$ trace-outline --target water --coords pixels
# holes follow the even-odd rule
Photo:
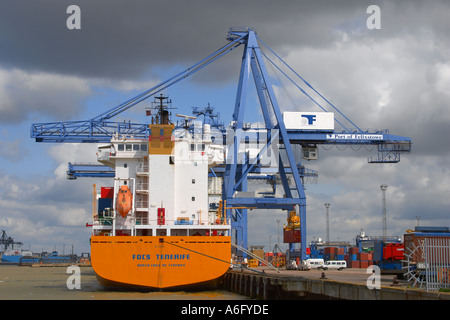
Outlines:
[[[71,274],[67,273],[67,267],[37,267],[6,265],[0,265],[0,300],[100,300],[243,300],[248,299],[248,297],[222,290],[191,292],[153,292],[119,291],[107,290],[98,284],[94,271],[91,267],[81,267],[81,288],[69,290],[66,283]]]

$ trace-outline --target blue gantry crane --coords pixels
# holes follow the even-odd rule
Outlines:
[[[234,110],[230,126],[224,127],[214,115],[211,107],[193,109],[194,115],[209,117],[210,123],[220,131],[226,144],[227,152],[227,160],[225,164],[211,169],[211,175],[223,177],[222,202],[227,217],[231,219],[236,244],[247,249],[247,210],[254,209],[287,210],[288,223],[292,217],[298,217],[294,224],[299,231],[300,236],[288,241],[290,257],[298,257],[303,260],[306,256],[306,198],[304,184],[304,177],[317,176],[317,172],[306,169],[294,154],[294,145],[299,145],[302,150],[303,158],[308,160],[317,159],[317,145],[371,145],[377,147],[378,155],[369,159],[368,163],[395,163],[400,161],[400,154],[411,151],[411,138],[391,135],[388,130],[374,131],[362,130],[285,62],[259,38],[252,28],[229,29],[226,44],[196,64],[125,102],[89,120],[40,123],[34,123],[31,127],[31,137],[38,142],[56,142],[109,143],[113,136],[131,135],[139,139],[148,139],[151,134],[147,123],[121,122],[113,122],[112,118],[190,76],[240,46],[244,46]],[[322,112],[305,112],[289,114],[283,113],[274,90],[273,81],[266,66],[266,62],[278,71],[319,108]],[[255,86],[260,108],[265,126],[252,127],[245,120],[246,99],[252,79]],[[281,192],[254,194],[248,191],[248,181],[252,179],[264,179],[272,181],[279,176]],[[80,176],[111,176],[114,172],[97,166],[76,164],[68,166],[73,178]],[[257,153],[250,155],[246,147],[249,140],[255,141],[259,148]],[[261,160],[271,154],[271,164],[263,165]],[[295,117],[300,126],[291,123]],[[334,129],[334,123],[339,124],[339,129]],[[326,126],[315,126],[319,123],[326,123]],[[296,249],[296,243],[300,243],[300,247]],[[270,59],[269,54],[277,59]],[[321,106],[325,102],[326,107]]]

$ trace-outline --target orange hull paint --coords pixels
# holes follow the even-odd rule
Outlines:
[[[163,237],[155,236],[91,236],[91,264],[101,283],[128,286],[164,289],[182,287],[191,287],[216,280],[225,274],[229,268],[231,257],[231,242],[229,236],[167,236]]]

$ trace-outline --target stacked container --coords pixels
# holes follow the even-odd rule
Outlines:
[[[336,251],[337,256],[336,259],[339,260],[345,260],[345,248],[341,247],[339,248],[337,248],[337,253]]]
[[[333,247],[325,247],[324,249],[324,253],[323,257],[324,261],[336,260],[336,256],[337,248]]]
[[[348,253],[349,251],[348,256],[349,260],[347,262],[347,266],[350,268],[358,268],[360,267],[360,263],[358,257],[359,252],[359,248],[355,247],[350,247]]]

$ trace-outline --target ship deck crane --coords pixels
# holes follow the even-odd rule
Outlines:
[[[294,209],[300,218],[300,244],[299,257],[304,260],[306,256],[306,197],[303,183],[304,171],[301,163],[297,163],[293,153],[293,145],[298,144],[304,149],[315,148],[319,145],[372,145],[377,147],[378,157],[368,159],[370,163],[395,163],[400,161],[400,154],[411,151],[411,138],[392,135],[387,130],[370,132],[362,130],[297,73],[263,42],[252,28],[229,29],[226,44],[193,66],[123,103],[93,118],[82,121],[68,121],[31,124],[30,136],[38,142],[58,142],[109,143],[113,136],[130,135],[140,139],[148,139],[150,134],[147,123],[114,122],[110,119],[188,77],[240,46],[244,48],[231,127],[222,129],[224,136],[231,137],[228,146],[228,158],[225,166],[214,168],[214,172],[223,175],[224,179],[222,199],[227,216],[232,218],[232,227],[235,232],[236,244],[247,248],[247,208],[268,209],[282,209],[292,213]],[[334,119],[342,128],[338,130],[303,130],[287,128],[265,62],[272,64],[323,111],[328,112],[322,105],[302,88],[300,82],[317,94],[341,120]],[[236,196],[247,192],[247,182],[251,174],[257,172],[263,174],[265,169],[259,166],[261,154],[276,144],[281,145],[276,172],[280,176],[284,197],[266,197]],[[264,121],[264,128],[254,129],[266,135],[265,145],[256,156],[251,159],[244,155],[244,159],[238,159],[240,147],[250,129],[244,122],[247,92],[252,77],[255,85]],[[293,80],[273,61],[261,49],[266,47],[285,66],[294,73],[297,80]],[[289,249],[293,253],[295,249],[294,243],[290,243]],[[199,115],[209,111],[193,110]]]

